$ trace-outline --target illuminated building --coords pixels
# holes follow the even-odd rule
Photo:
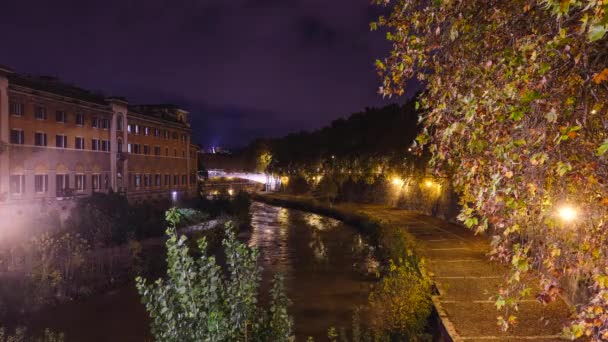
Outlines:
[[[171,198],[173,193],[193,193],[196,189],[196,177],[198,148],[190,142],[191,129],[188,120],[188,112],[171,105],[156,105],[130,106],[124,98],[108,98],[80,88],[60,82],[57,78],[20,75],[5,67],[0,67],[0,202],[25,202],[29,200],[80,197],[96,192],[122,192],[130,199],[145,198]]]

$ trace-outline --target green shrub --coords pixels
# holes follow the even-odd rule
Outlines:
[[[292,320],[287,314],[288,300],[284,293],[282,280],[276,278],[271,293],[271,309],[266,310],[258,305],[258,291],[261,278],[261,270],[257,263],[258,252],[237,240],[230,222],[226,227],[226,237],[223,242],[226,258],[227,270],[223,271],[212,256],[203,255],[197,260],[190,256],[185,236],[177,237],[176,228],[180,220],[180,213],[175,209],[170,209],[165,216],[170,225],[167,231],[167,280],[159,279],[151,285],[139,276],[136,280],[137,288],[152,320],[152,333],[158,341],[172,342],[203,341],[292,341]],[[199,251],[207,251],[207,242],[204,238],[198,241]]]

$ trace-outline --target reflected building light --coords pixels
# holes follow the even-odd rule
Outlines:
[[[176,202],[178,198],[178,194],[177,191],[173,191],[171,195],[172,195],[172,201],[175,202]]]

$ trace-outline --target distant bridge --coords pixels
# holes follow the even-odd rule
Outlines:
[[[202,189],[209,197],[220,193],[225,192],[231,195],[241,191],[253,192],[254,191],[274,191],[281,185],[281,178],[270,174],[260,173],[238,172],[226,171],[222,169],[208,169],[206,179],[203,175],[199,175],[199,179],[202,183]]]

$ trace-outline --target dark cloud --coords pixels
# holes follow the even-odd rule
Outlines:
[[[334,119],[369,106],[384,104],[383,100],[376,94],[378,82],[373,67],[374,59],[386,54],[387,47],[382,34],[369,32],[369,21],[378,14],[378,8],[372,7],[367,0],[119,0],[93,1],[65,0],[21,0],[0,2],[0,37],[3,47],[0,53],[0,62],[23,72],[50,74],[91,89],[103,89],[105,93],[126,96],[133,102],[174,102],[191,110],[197,141],[203,144],[241,145],[258,136],[275,136],[298,130],[319,127]]]

